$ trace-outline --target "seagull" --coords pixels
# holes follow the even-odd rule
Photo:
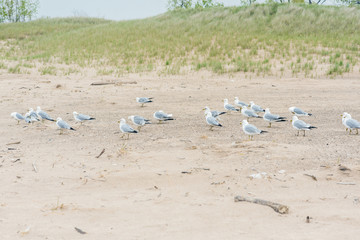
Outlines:
[[[342,119],[342,124],[346,127],[346,131],[348,131],[348,127],[345,125],[346,117],[347,116],[349,116],[349,118],[352,118],[350,114],[346,112],[345,112],[341,115]]]
[[[358,134],[358,129],[360,129],[360,124],[357,120],[353,119],[352,119],[351,115],[345,112],[342,116],[342,121],[345,126],[347,127],[345,128],[350,130],[349,134],[351,134],[352,130],[355,129],[356,129],[356,134]]]
[[[153,114],[153,116],[154,118],[158,120],[159,120],[159,124],[161,124],[162,121],[174,120],[174,117],[173,119],[172,114],[169,114],[165,113],[161,110],[158,111]]]
[[[265,110],[261,107],[258,105],[257,105],[252,101],[250,101],[250,106],[253,111],[258,112],[265,112]]]
[[[80,114],[75,111],[73,113],[74,119],[82,124],[83,121],[91,120],[95,120],[96,119],[87,115],[81,114]]]
[[[295,107],[291,107],[290,106],[289,111],[297,116],[310,116],[313,114],[305,112],[299,108]]]
[[[154,98],[150,97],[152,98],[142,97],[136,97],[136,100],[137,102],[142,104],[141,107],[143,107],[145,103],[149,103],[154,101],[151,100]]]
[[[252,109],[247,109],[247,108],[245,105],[243,108],[242,106],[241,113],[241,114],[245,116],[245,118],[246,116],[248,121],[250,117],[257,118],[262,118],[256,114]]]
[[[18,124],[17,122],[18,125],[21,120],[25,120],[25,117],[21,115],[21,114],[17,112],[13,112],[12,114],[11,112],[11,116],[16,120],[17,120]]]
[[[52,121],[56,121],[50,117],[47,113],[41,110],[40,106],[37,106],[37,110],[36,112],[38,116],[40,116],[42,121],[44,121],[44,119],[47,120]]]
[[[126,121],[123,117],[119,122],[118,120],[119,126],[119,127],[122,133],[123,133],[122,138],[127,134],[127,139],[129,139],[130,132],[131,133],[138,133],[138,131],[134,130],[132,127],[127,124],[126,125]]]
[[[131,119],[134,124],[138,126],[138,131],[140,132],[141,127],[145,125],[146,124],[151,124],[150,120],[144,118],[140,116],[129,116],[128,119]]]
[[[61,119],[63,118],[58,117],[56,123],[57,127],[58,126],[60,130],[60,136],[62,133],[62,129],[66,129],[75,131],[75,129],[74,129],[68,124],[63,120]]]
[[[210,124],[210,129],[212,132],[212,128],[215,126],[222,127],[222,125],[217,121],[215,117],[213,117],[211,112],[207,112],[206,117],[206,121],[209,126]]]
[[[227,112],[220,112],[215,110],[211,111],[209,107],[206,106],[203,110],[205,110],[205,114],[206,116],[209,111],[212,115],[212,117],[216,118],[221,115],[225,114]]]
[[[248,106],[248,104],[244,102],[240,101],[239,101],[238,97],[235,97],[234,104],[239,107],[241,108],[245,106]]]
[[[313,126],[312,126],[309,124],[308,124],[301,120],[299,120],[297,116],[293,116],[293,119],[291,120],[293,128],[297,129],[298,131],[297,137],[298,135],[299,137],[299,133],[302,129],[304,131],[304,135],[302,136],[305,136],[305,132],[306,130],[310,130],[314,128],[318,128]]]
[[[258,129],[258,128],[253,125],[249,124],[247,120],[242,120],[244,121],[240,122],[240,125],[242,125],[242,128],[245,134],[249,135],[249,140],[251,140],[253,139],[253,135],[257,135],[260,134],[265,133],[268,131],[263,131]]]
[[[232,105],[228,103],[228,99],[224,99],[224,106],[225,110],[230,111],[239,111],[239,109],[237,109]]]
[[[31,118],[32,121],[40,121],[39,117],[35,111],[34,112],[33,108],[30,108],[28,114]]]
[[[264,113],[263,118],[264,120],[269,122],[269,126],[267,127],[271,128],[271,123],[274,122],[282,122],[286,121],[285,119],[287,118],[283,117],[278,116],[280,115],[271,114],[269,108],[266,108],[265,111],[265,115]]]

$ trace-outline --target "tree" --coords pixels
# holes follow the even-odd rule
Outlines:
[[[225,6],[224,5],[223,3],[220,3],[213,0],[197,0],[196,2],[193,0],[168,0],[168,10],[182,9],[199,8],[221,7]]]
[[[202,8],[219,7],[224,7],[224,4],[223,3],[215,2],[212,0],[198,0],[195,5],[195,8]]]
[[[30,20],[36,15],[38,8],[39,4],[39,0],[0,0],[0,23],[5,22],[22,22]]]
[[[169,10],[182,9],[180,8],[186,9],[191,8],[193,3],[192,4],[192,0],[169,0],[168,3],[168,8]]]

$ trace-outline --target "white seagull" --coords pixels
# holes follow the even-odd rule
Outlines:
[[[356,134],[358,134],[358,129],[360,129],[360,124],[357,120],[353,119],[352,119],[351,115],[345,112],[344,113],[342,116],[342,122],[343,124],[346,128],[346,130],[349,129],[349,134],[351,134],[352,130],[356,129]]]
[[[16,121],[17,119],[18,124],[17,122],[18,125],[21,120],[25,120],[25,117],[21,115],[21,114],[17,112],[14,112],[10,114]]]
[[[241,114],[245,116],[245,118],[246,116],[248,121],[250,117],[255,118],[261,118],[260,116],[255,113],[252,109],[247,109],[247,108],[245,105],[243,108],[242,106],[241,113]]]
[[[71,130],[75,131],[75,129],[74,129],[68,124],[63,120],[61,119],[63,118],[58,117],[56,123],[57,127],[58,126],[60,130],[60,135],[62,134],[62,130],[65,129]]]
[[[142,104],[141,107],[143,107],[145,103],[149,103],[154,101],[151,100],[154,98],[150,97],[151,98],[145,97],[136,97],[136,100],[137,102]]]
[[[232,105],[228,103],[228,99],[224,99],[224,106],[225,110],[230,111],[230,112],[233,111],[239,111],[239,109],[237,109]]]
[[[158,111],[153,114],[153,116],[154,118],[158,120],[159,120],[159,124],[163,123],[161,122],[164,121],[174,120],[174,118],[172,116],[174,115],[165,113],[161,110]]]
[[[253,139],[253,135],[257,135],[260,134],[265,133],[268,131],[263,131],[258,129],[258,128],[253,125],[249,124],[247,120],[242,120],[244,121],[240,122],[240,125],[242,125],[242,130],[243,128],[244,133],[248,135],[250,140],[252,140]]]
[[[299,120],[297,116],[293,116],[293,119],[291,120],[293,128],[297,129],[298,131],[297,137],[298,135],[299,137],[299,133],[301,130],[304,131],[304,135],[302,136],[305,136],[305,131],[315,129],[313,128],[318,128],[313,126],[312,126],[309,124],[308,124],[301,120]]]
[[[257,105],[252,101],[250,101],[250,106],[252,110],[258,113],[259,112],[265,112],[265,111],[261,106]]]
[[[83,121],[94,120],[96,119],[87,115],[81,114],[80,114],[75,111],[73,113],[74,118],[76,121],[81,123],[81,125]]]
[[[263,115],[263,119],[268,122],[269,122],[269,126],[267,127],[271,128],[271,123],[274,122],[282,122],[286,121],[285,119],[287,118],[283,117],[278,116],[280,115],[271,114],[270,110],[268,109],[270,108],[266,108],[265,110],[265,114]]]
[[[37,106],[37,112],[36,110],[37,115],[41,118],[42,121],[47,120],[52,121],[56,121],[50,117],[47,113],[41,110],[40,106]]]
[[[126,121],[123,117],[118,123],[120,123],[119,126],[120,129],[122,133],[123,133],[122,138],[127,134],[127,139],[129,139],[130,132],[131,133],[138,133],[138,131],[134,130],[132,127],[127,124],[126,125]]]
[[[129,115],[128,119],[131,119],[134,124],[138,126],[138,129],[136,129],[140,132],[141,127],[145,125],[146,124],[151,124],[150,120],[144,118],[140,116],[132,116],[134,115],[130,116]]]
[[[291,107],[290,106],[289,111],[297,116],[310,116],[313,114],[305,112],[299,108],[295,107]]]
[[[239,101],[238,97],[235,97],[234,104],[239,107],[241,108],[245,106],[248,106],[248,104],[244,102],[240,101]]]
[[[209,111],[215,119],[216,118],[221,115],[225,114],[227,112],[220,112],[215,110],[211,111],[209,107],[206,106],[203,110],[205,111],[205,114],[206,116]]]
[[[206,119],[207,124],[210,125],[210,129],[212,132],[212,128],[215,126],[222,127],[222,125],[217,121],[215,117],[213,117],[211,112],[207,112]]]

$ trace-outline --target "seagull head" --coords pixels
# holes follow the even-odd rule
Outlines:
[[[37,111],[41,111],[41,110],[40,106],[37,106]]]
[[[270,113],[270,112],[269,108],[266,108],[265,111],[265,113]]]
[[[244,126],[248,124],[248,121],[246,120],[242,120],[244,121],[240,122],[241,123],[239,124]]]
[[[73,113],[74,116],[79,114],[75,111]]]
[[[127,118],[133,121],[134,121],[134,116],[132,115]]]
[[[289,111],[294,114],[294,111],[295,107],[291,107],[290,106]]]
[[[228,104],[228,99],[224,99],[224,103],[227,104]]]
[[[297,116],[293,116],[292,120],[290,120],[290,122],[294,122],[298,120],[298,117]]]
[[[58,116],[57,121],[61,121],[62,119],[63,118],[59,117]]]
[[[125,122],[127,121],[123,118],[121,118],[120,121],[117,122],[121,124],[120,125],[127,123]]]

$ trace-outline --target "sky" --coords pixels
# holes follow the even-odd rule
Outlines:
[[[37,17],[66,17],[81,16],[103,18],[113,20],[124,20],[144,18],[157,15],[167,11],[167,0],[39,0],[40,5]],[[239,5],[241,0],[218,0],[227,6]]]

